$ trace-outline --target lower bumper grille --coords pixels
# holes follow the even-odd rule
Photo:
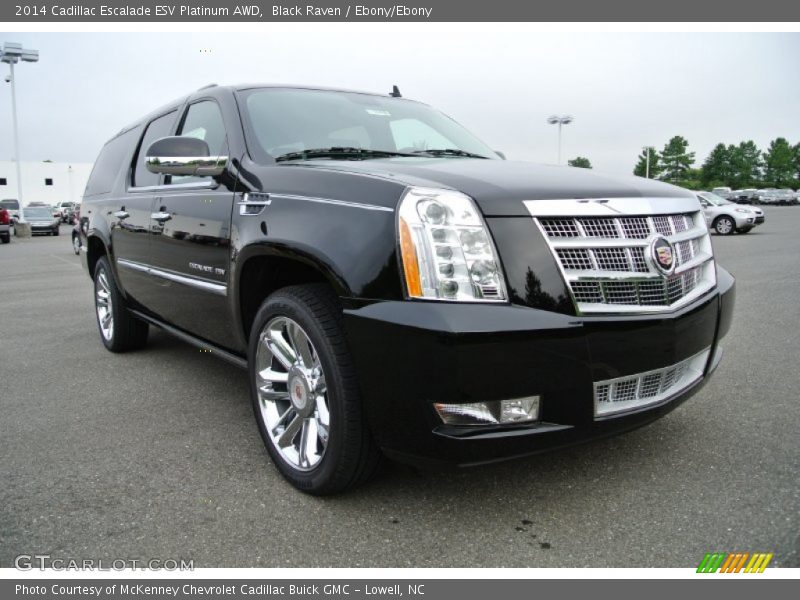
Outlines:
[[[673,365],[656,370],[646,372],[614,379],[599,381],[594,384],[595,416],[600,417],[626,412],[659,403],[693,384],[701,378],[708,360],[710,349],[706,349],[700,353]]]

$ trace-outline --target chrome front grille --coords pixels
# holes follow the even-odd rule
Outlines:
[[[702,377],[709,354],[709,349],[675,364],[664,368],[619,378],[599,381],[594,384],[595,416],[601,417],[637,409],[658,403],[685,389]]]
[[[711,244],[704,218],[697,205],[691,199],[648,199],[564,200],[529,201],[525,203],[534,217],[553,252],[580,314],[638,312],[653,313],[673,310],[690,302],[716,285],[716,277]],[[669,241],[673,249],[674,271],[665,273],[657,264],[651,246],[658,237]],[[640,211],[645,214],[625,214],[633,211]]]

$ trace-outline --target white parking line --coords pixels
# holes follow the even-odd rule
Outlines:
[[[54,255],[49,255],[53,258],[55,258],[61,261],[76,267],[81,268],[81,265],[65,258],[60,256]]]

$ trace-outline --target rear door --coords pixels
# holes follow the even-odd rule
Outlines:
[[[210,177],[189,177],[167,176],[155,197],[152,211],[150,261],[162,290],[153,307],[162,319],[197,336],[231,349],[235,344],[227,301],[228,277],[230,262],[230,237],[231,217],[234,198],[233,191]],[[189,104],[184,112],[176,134],[206,140],[212,156],[228,156],[228,140],[221,110],[215,99],[204,99]]]

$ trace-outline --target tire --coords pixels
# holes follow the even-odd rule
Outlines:
[[[72,238],[72,242],[73,250],[76,255],[80,255],[81,244],[80,239],[78,235],[73,235]]]
[[[1,240],[2,244],[6,244],[10,243],[11,239],[10,234],[8,233],[0,237],[0,242]]]
[[[723,215],[715,219],[714,225],[714,229],[718,235],[732,235],[736,230],[736,225],[734,220],[730,217]]]
[[[312,495],[331,495],[362,484],[376,472],[381,456],[368,428],[353,364],[346,346],[342,323],[342,310],[337,297],[327,285],[310,284],[283,288],[267,298],[258,311],[251,330],[248,354],[248,369],[254,413],[262,439],[273,462],[284,477],[299,490]],[[279,344],[288,351],[281,353]]]
[[[54,236],[59,236],[60,234],[60,229],[58,228],[54,230],[53,233]]]
[[[116,284],[106,256],[102,256],[97,262],[94,273],[95,310],[101,341],[108,350],[114,352],[122,352],[139,349],[146,345],[149,327],[147,323],[135,318],[129,311],[126,302]],[[106,315],[110,315],[110,319],[106,319]]]

